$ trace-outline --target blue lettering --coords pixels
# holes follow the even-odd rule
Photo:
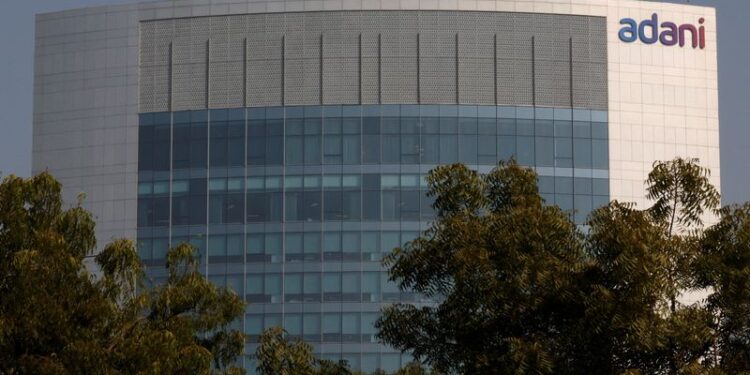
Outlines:
[[[619,34],[619,38],[624,42],[630,43],[635,42],[638,38],[638,29],[637,22],[633,19],[629,18],[625,18],[620,21],[620,25],[627,25],[620,29]]]
[[[652,44],[656,43],[659,39],[658,21],[658,17],[656,13],[654,13],[651,19],[648,19],[641,22],[639,28],[639,36],[641,41],[645,44]],[[647,37],[647,28],[651,28],[651,35]]]

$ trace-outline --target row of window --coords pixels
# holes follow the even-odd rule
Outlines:
[[[608,122],[608,116],[606,111],[560,108],[517,106],[465,105],[446,104],[442,105],[407,105],[390,104],[376,105],[344,105],[265,107],[201,110],[170,112],[141,113],[140,123],[144,126],[174,122],[179,124],[190,123],[204,123],[210,121],[215,122],[273,119],[277,119],[375,117],[448,117],[493,118],[584,121],[593,122]]]
[[[388,126],[385,118],[367,118],[362,121],[362,133],[359,129],[360,120],[354,119],[356,131],[349,133],[343,130],[341,119],[333,119],[323,124],[334,122],[341,131],[309,132],[320,127],[320,120],[287,121],[285,133],[283,124],[277,124],[279,131],[269,131],[270,124],[250,124],[246,144],[244,123],[232,125],[211,125],[209,136],[204,125],[140,127],[139,171],[166,171],[192,168],[285,165],[426,164],[443,164],[459,162],[470,164],[494,165],[498,161],[515,157],[521,164],[551,167],[607,168],[608,149],[605,123],[576,122],[537,120],[488,119],[469,121],[465,119],[448,118],[425,119],[392,119],[393,124]],[[169,143],[171,130],[173,142]]]
[[[270,314],[260,315],[248,314],[245,318],[245,331],[249,334],[249,342],[257,342],[258,337],[257,333],[271,327],[283,325],[290,336],[301,338],[308,342],[314,343],[327,342],[369,342],[376,343],[375,335],[377,331],[374,326],[375,322],[379,318],[379,313],[344,313],[333,312],[327,313],[284,314],[283,318],[280,314]]]
[[[380,164],[452,163],[489,164],[515,156],[525,165],[591,168],[587,165],[598,159],[605,147],[608,136],[606,112],[544,108],[475,106],[346,106],[265,108],[201,111],[142,114],[139,132],[139,171],[166,171],[174,169],[259,165]],[[575,152],[580,147],[589,147]]]
[[[283,261],[319,261],[323,259],[330,261],[338,260],[345,261],[380,261],[382,255],[418,236],[420,232],[398,231],[336,231],[314,232],[269,232],[242,234],[211,234],[206,242],[206,234],[198,234],[191,236],[174,235],[172,243],[189,242],[198,248],[202,253],[207,254],[209,263],[230,263],[236,261],[242,262],[245,256],[248,263],[257,263],[262,262],[277,263]],[[148,261],[165,259],[169,243],[169,237],[141,237],[139,241],[139,253],[142,259]]]
[[[201,178],[186,180],[160,181],[152,181],[140,182],[138,186],[138,193],[140,197],[158,196],[168,196],[171,188],[172,195],[198,194],[206,194],[205,183],[210,194],[241,193],[245,190],[249,193],[281,191],[290,191],[321,190],[325,191],[348,190],[386,190],[409,189],[424,189],[428,187],[426,174],[328,174],[323,176],[317,175],[291,175],[283,176],[273,175],[265,176],[218,178],[205,179]],[[604,178],[571,177],[559,176],[538,176],[537,180],[540,193],[564,193],[571,194],[575,191],[580,194],[594,194],[599,195],[608,194],[608,179]],[[600,173],[602,170],[588,170],[589,173]]]
[[[206,204],[208,204],[208,222],[212,224],[225,223],[291,221],[428,220],[433,217],[432,199],[426,196],[425,176],[414,174],[390,175],[367,174],[363,175],[344,175],[268,176],[264,177],[176,180],[171,182],[172,225],[206,224]],[[549,204],[557,204],[565,210],[578,210],[584,217],[592,208],[606,203],[608,192],[608,179],[539,176],[539,189]],[[139,183],[139,227],[166,226],[170,224],[170,181],[156,181]]]
[[[216,285],[226,287],[245,297],[250,304],[259,303],[310,303],[333,302],[423,302],[428,301],[422,296],[408,292],[401,292],[396,284],[388,280],[387,272],[375,271],[355,272],[306,272],[302,273],[288,272],[282,275],[282,273],[246,274],[209,275],[209,279]]]
[[[211,224],[232,224],[272,222],[371,221],[428,221],[434,218],[433,198],[427,196],[427,190],[389,190],[357,191],[313,191],[278,193],[273,192],[241,194],[224,194],[212,196],[208,200],[208,218],[206,214],[207,199],[205,195],[189,195],[173,197],[170,217],[170,197],[140,198],[138,204],[138,227],[160,227],[172,225],[205,225],[207,221]],[[605,195],[575,194],[541,194],[547,203],[557,205],[565,211],[570,212],[577,223],[582,223],[593,208],[607,204],[609,197]]]

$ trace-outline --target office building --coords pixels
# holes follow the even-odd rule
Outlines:
[[[49,169],[64,185],[66,199],[73,203],[79,191],[87,193],[86,206],[96,215],[98,240],[103,244],[116,237],[137,238],[141,255],[157,282],[163,275],[164,255],[169,245],[188,240],[200,249],[205,272],[212,281],[233,288],[249,302],[244,318],[236,324],[250,334],[243,363],[249,370],[260,330],[282,324],[291,336],[305,339],[322,358],[347,360],[356,368],[394,370],[410,359],[376,342],[373,324],[381,307],[392,302],[428,303],[419,296],[398,291],[379,262],[383,254],[427,229],[432,213],[423,177],[438,164],[461,162],[483,172],[510,156],[537,171],[544,199],[569,211],[579,224],[592,209],[614,199],[646,205],[643,183],[654,161],[694,156],[713,171],[711,179],[719,187],[719,140],[715,12],[713,8],[623,0],[311,0],[298,1],[184,0],[93,7],[38,15],[36,23],[33,172]]]

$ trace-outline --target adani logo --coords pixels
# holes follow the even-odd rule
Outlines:
[[[689,38],[692,48],[705,49],[705,36],[704,17],[698,20],[699,27],[689,24],[678,25],[672,22],[664,22],[660,24],[658,15],[654,13],[651,18],[641,21],[639,25],[636,20],[629,18],[623,18],[619,23],[624,26],[619,30],[619,37],[623,42],[630,43],[634,42],[639,39],[643,44],[652,44],[659,42],[666,46],[673,46],[678,45],[683,48]]]

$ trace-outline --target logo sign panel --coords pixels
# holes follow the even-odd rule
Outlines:
[[[620,25],[623,25],[618,34],[620,40],[627,43],[632,43],[638,40],[645,44],[652,44],[659,43],[665,46],[674,46],[678,45],[682,47],[689,44],[694,49],[698,48],[705,49],[705,35],[704,18],[698,19],[698,26],[691,24],[686,24],[678,25],[673,22],[660,22],[659,17],[657,13],[653,13],[650,19],[643,20],[639,23],[635,19],[629,18],[624,18],[620,20]]]

